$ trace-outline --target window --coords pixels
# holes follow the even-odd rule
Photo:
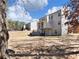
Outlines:
[[[53,19],[53,15],[51,15],[51,19]]]
[[[55,35],[57,35],[57,30],[55,30]]]
[[[53,15],[49,15],[49,19],[53,19]]]
[[[50,15],[49,14],[49,19],[51,19]]]
[[[61,13],[58,13],[58,16],[61,16]]]
[[[41,22],[41,26],[43,29],[44,22]]]
[[[59,21],[58,24],[59,25],[62,23]]]

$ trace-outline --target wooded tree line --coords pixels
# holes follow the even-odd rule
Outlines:
[[[9,19],[9,20],[6,21],[7,25],[7,29],[10,30],[22,30],[22,29],[25,24],[25,22],[15,21]]]

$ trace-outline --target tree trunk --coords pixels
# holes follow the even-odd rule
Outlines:
[[[9,37],[6,25],[6,20],[5,22],[6,16],[6,0],[0,0],[0,59],[7,59],[7,55],[6,52],[8,39]]]

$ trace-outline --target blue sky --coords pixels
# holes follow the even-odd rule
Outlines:
[[[13,20],[19,20],[19,21],[29,22],[30,21],[36,20],[44,16],[44,15],[49,14],[61,8],[64,4],[67,4],[68,0],[8,0],[8,13],[7,13],[9,15],[8,18],[14,19]],[[23,16],[23,17],[20,17],[20,16]],[[27,20],[27,19],[29,19]],[[24,4],[23,4],[24,3]],[[23,15],[24,15],[24,16]]]

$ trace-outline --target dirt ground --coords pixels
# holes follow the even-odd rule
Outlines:
[[[27,31],[9,31],[9,35],[10,35],[8,43],[8,48],[11,49],[15,50],[16,51],[23,51],[23,52],[36,49],[37,48],[44,47],[42,48],[46,47],[44,48],[51,46],[64,46],[62,47],[67,46],[64,48],[70,47],[70,49],[66,51],[68,52],[69,50],[69,52],[72,51],[78,51],[79,49],[79,35],[77,34],[71,34],[64,36],[45,36],[47,37],[43,36],[33,36],[31,37],[27,35],[31,32]],[[78,54],[74,55],[70,55],[69,57],[63,59],[79,59],[79,58]],[[76,49],[72,49],[71,47],[78,47]],[[58,58],[54,58],[54,57],[51,59],[58,59]],[[30,58],[25,58],[24,56],[24,59],[28,59]],[[59,58],[61,59],[62,59],[64,58]],[[34,54],[34,51],[33,52]]]

